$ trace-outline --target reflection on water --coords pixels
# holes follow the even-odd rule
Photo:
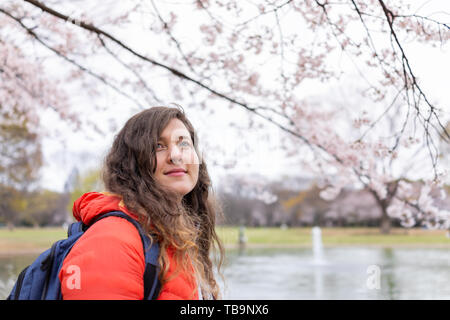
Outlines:
[[[30,264],[37,258],[37,254],[31,255],[22,255],[10,256],[4,257],[0,256],[0,299],[6,299],[6,298],[13,287],[18,275],[24,268]]]
[[[450,249],[411,249],[389,248],[323,248],[324,262],[316,263],[311,249],[257,249],[231,250],[227,251],[227,260],[223,269],[225,284],[219,278],[219,282],[224,291],[224,299],[379,299],[383,300],[402,299],[450,299],[450,287],[446,284],[450,283]],[[35,259],[36,255],[0,257],[0,299],[5,299],[21,270]],[[377,275],[368,273],[370,266],[376,266],[380,269],[379,280],[379,289],[373,288],[369,279]]]
[[[372,299],[381,300],[404,299],[450,299],[450,288],[444,284],[450,283],[450,250],[446,249],[353,248],[324,248],[324,262],[316,263],[311,249],[249,249],[240,253],[236,251],[230,251],[227,256],[228,262],[224,269],[225,284],[221,283],[225,299]],[[379,271],[379,290],[370,285],[370,278],[378,275],[369,273],[371,266],[376,266]]]

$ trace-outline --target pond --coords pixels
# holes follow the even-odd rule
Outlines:
[[[225,298],[232,299],[364,299],[386,300],[403,299],[450,299],[450,287],[446,284],[450,283],[450,249],[361,248],[348,247],[346,248],[324,248],[324,261],[315,261],[311,249],[281,249],[247,250],[240,254],[236,251],[228,253],[228,265],[224,269],[225,287]]]
[[[355,299],[386,300],[409,299],[450,299],[450,249],[416,248],[374,248],[340,247],[338,248],[324,248],[322,261],[315,260],[311,249],[303,248],[293,248],[228,250],[226,262],[223,269],[224,283],[219,277],[219,283],[224,293],[224,299],[301,299]],[[0,299],[5,299],[20,271],[34,259],[37,255],[17,255],[19,256],[0,257]]]

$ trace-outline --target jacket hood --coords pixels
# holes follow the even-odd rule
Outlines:
[[[73,209],[73,215],[77,221],[81,221],[85,224],[89,225],[91,221],[100,215],[108,212],[115,211],[121,211],[125,213],[133,218],[137,220],[137,216],[134,214],[128,211],[123,202],[121,196],[113,194],[106,192],[90,192],[84,194],[74,202]]]

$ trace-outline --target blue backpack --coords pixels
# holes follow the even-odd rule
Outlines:
[[[53,244],[51,248],[42,253],[31,265],[27,267],[20,273],[16,282],[7,300],[62,300],[61,285],[58,276],[65,258],[73,246],[89,227],[99,220],[112,216],[124,218],[135,226],[139,232],[144,248],[146,268],[144,274],[144,300],[156,299],[159,295],[160,283],[158,279],[159,269],[158,261],[159,247],[158,243],[154,240],[152,246],[150,239],[143,230],[139,223],[121,211],[113,211],[100,216],[94,221],[90,225],[86,225],[81,222],[72,223],[68,230],[68,237]]]

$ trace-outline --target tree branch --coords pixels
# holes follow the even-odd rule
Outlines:
[[[137,101],[137,100],[121,90],[118,87],[111,83],[103,77],[95,73],[89,69],[83,66],[74,60],[68,57],[60,52],[56,49],[52,47],[41,39],[33,30],[33,28],[30,28],[23,24],[23,22],[18,18],[12,15],[8,12],[0,8],[0,12],[4,14],[14,20],[31,36],[42,45],[66,61],[75,66],[82,71],[86,73],[100,81],[121,95],[125,97],[134,102],[137,106],[142,107],[142,104]]]

